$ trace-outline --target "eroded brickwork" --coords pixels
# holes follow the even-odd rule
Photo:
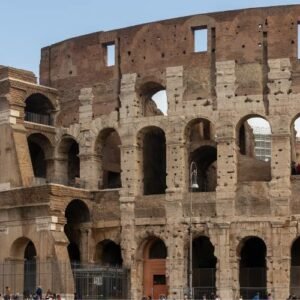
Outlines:
[[[33,73],[6,67],[0,67],[0,239],[0,261],[24,259],[22,252],[29,240],[34,243],[39,260],[50,260],[69,262],[71,258],[68,244],[76,245],[80,254],[80,261],[92,263],[101,261],[108,240],[119,246],[124,266],[130,269],[130,298],[138,300],[149,291],[149,270],[145,269],[151,263],[147,250],[152,241],[162,240],[167,250],[167,256],[156,262],[166,279],[165,292],[173,299],[183,299],[184,293],[188,293],[189,277],[189,243],[191,234],[194,240],[208,237],[216,263],[208,267],[215,270],[215,282],[210,287],[224,299],[237,299],[247,286],[243,286],[243,250],[254,239],[265,246],[264,266],[257,264],[266,274],[261,287],[272,293],[276,299],[284,299],[298,287],[291,272],[295,267],[292,248],[299,236],[300,222],[299,177],[291,175],[291,166],[296,152],[293,123],[300,113],[300,67],[297,54],[299,43],[297,38],[300,7],[297,5],[259,9],[252,9],[186,17],[106,32],[99,32],[67,40],[42,49],[40,72],[41,85],[37,85]],[[270,123],[272,138],[271,162],[258,161],[253,154],[253,142],[250,128],[245,121],[254,116],[263,118]],[[198,28],[207,28],[207,51],[194,52],[194,30]],[[166,116],[156,108],[151,97],[159,90],[166,90],[168,108]],[[72,280],[56,287],[67,298],[74,292],[74,285]],[[198,189],[191,191],[191,161],[196,161]],[[110,43],[115,45],[115,65],[107,66],[107,47]],[[192,258],[200,265],[202,252],[195,251]],[[31,95],[36,95],[33,105],[36,109],[28,110]],[[47,287],[47,278],[42,278],[40,283]],[[70,264],[66,273],[72,278]],[[65,274],[66,270],[58,270],[57,274]],[[201,280],[195,279],[198,288]],[[76,204],[80,214],[75,213]]]

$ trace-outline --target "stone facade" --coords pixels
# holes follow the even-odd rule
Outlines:
[[[67,273],[72,276],[68,244],[75,244],[80,254],[80,262],[102,262],[100,246],[103,241],[111,241],[120,247],[123,266],[130,269],[130,299],[140,299],[148,291],[147,250],[153,240],[162,240],[167,250],[167,256],[156,260],[163,265],[166,282],[166,293],[173,299],[182,299],[189,284],[189,241],[191,233],[195,239],[209,238],[217,264],[207,267],[215,270],[214,286],[221,299],[236,299],[244,288],[264,288],[278,299],[286,299],[294,286],[291,277],[294,262],[292,247],[300,234],[300,184],[298,176],[291,176],[291,156],[295,151],[293,123],[300,113],[300,67],[297,54],[300,5],[252,9],[193,16],[158,22],[107,32],[99,32],[67,40],[42,49],[40,69],[40,86],[32,73],[8,67],[0,67],[0,242],[0,261],[24,260],[24,250],[30,240],[34,245],[39,261],[63,261],[68,263]],[[241,127],[252,116],[262,117],[269,122],[272,134],[272,151],[270,163],[258,161],[248,151],[242,151],[242,138]],[[265,244],[264,265],[242,265],[243,249],[251,239]],[[242,285],[241,271],[252,267],[262,268],[266,278],[258,286]],[[159,90],[166,90],[168,105],[167,115],[160,114],[150,98]],[[194,52],[194,30],[207,28],[207,50],[202,52]],[[199,189],[190,191],[190,161],[197,163]],[[107,45],[115,45],[115,62],[113,66],[107,66]],[[70,295],[75,291],[72,279],[60,286],[60,293]],[[46,287],[48,279],[42,277],[39,283]],[[192,259],[203,255],[195,250]],[[58,276],[64,274],[58,267]],[[85,209],[89,216],[83,217]],[[199,287],[201,280],[193,286]]]

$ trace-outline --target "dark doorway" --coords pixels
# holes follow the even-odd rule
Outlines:
[[[24,256],[24,294],[27,295],[34,294],[36,287],[36,250],[33,243],[29,241],[25,249]]]
[[[201,299],[204,295],[208,298],[215,294],[216,290],[216,269],[217,259],[214,254],[214,247],[208,237],[203,236],[193,240],[193,257],[192,261],[193,269],[193,294],[196,299]]]
[[[240,271],[239,275],[240,287],[240,293],[244,299],[252,299],[258,292],[261,298],[265,296],[266,292],[266,246],[263,240],[257,237],[252,237],[245,240],[244,244],[241,250],[240,258]]]
[[[291,249],[291,264],[290,283],[290,294],[300,295],[300,238],[299,238],[294,241],[294,242]]]

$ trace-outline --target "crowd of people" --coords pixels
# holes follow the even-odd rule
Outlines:
[[[49,288],[43,298],[43,291],[41,287],[39,285],[36,289],[35,293],[31,294],[30,292],[26,291],[23,292],[22,299],[27,300],[44,300],[42,299],[49,300],[61,300],[61,296],[58,294],[52,293]],[[18,300],[22,297],[20,297],[20,293],[12,293],[10,287],[6,286],[5,291],[3,297],[0,293],[0,300]]]

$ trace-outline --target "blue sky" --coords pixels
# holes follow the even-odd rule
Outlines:
[[[0,0],[0,65],[8,65],[33,71],[37,76],[41,48],[68,38],[97,31],[114,29],[163,19],[208,12],[228,10],[251,7],[278,5],[297,4],[297,1],[279,0],[236,0],[232,1],[212,0],[207,1],[203,0],[82,0]]]

